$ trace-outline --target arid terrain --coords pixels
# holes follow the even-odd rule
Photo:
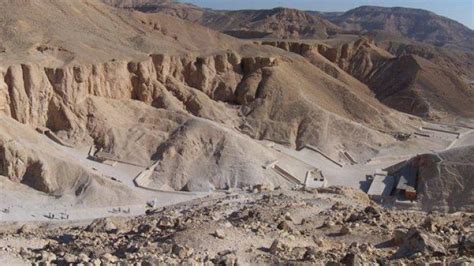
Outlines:
[[[428,11],[404,8],[360,7],[340,14],[282,8],[263,10],[215,10],[173,1],[145,0],[0,0],[0,27],[0,265],[30,265],[36,263],[67,265],[93,265],[127,263],[160,264],[209,264],[230,265],[265,264],[396,265],[429,263],[439,265],[471,265],[474,261],[474,32],[464,25]]]
[[[60,264],[83,263],[90,262],[94,264],[126,262],[130,263],[143,262],[150,264],[217,264],[221,265],[250,264],[328,264],[359,265],[371,263],[386,264],[392,259],[402,263],[411,262],[448,263],[455,265],[470,265],[473,253],[472,238],[465,237],[472,231],[473,214],[448,214],[432,213],[428,215],[410,211],[383,209],[372,202],[365,193],[348,189],[333,188],[313,190],[261,191],[252,192],[234,191],[165,208],[150,209],[146,216],[134,218],[107,218],[96,220],[89,225],[69,225],[61,227],[53,224],[32,224],[15,229],[6,227],[2,236],[2,243],[10,243],[0,254],[8,254],[12,261],[51,262]]]

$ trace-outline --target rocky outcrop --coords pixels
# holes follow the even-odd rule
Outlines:
[[[460,50],[447,47],[439,47],[422,43],[408,43],[395,39],[389,39],[378,43],[378,46],[385,49],[396,56],[401,56],[410,54],[419,56],[432,62],[439,66],[443,66],[448,69],[449,69],[467,81],[474,80],[474,64],[470,63],[474,61],[474,53],[471,51]]]
[[[474,160],[474,145],[457,147],[441,152],[416,156],[403,165],[400,172],[411,173],[415,174],[416,181],[417,201],[419,202],[420,208],[426,211],[455,212],[464,211],[470,212],[474,210],[474,168],[473,164]]]
[[[366,83],[370,80],[372,71],[380,66],[387,60],[394,57],[394,56],[376,46],[374,41],[368,38],[362,38],[352,42],[348,42],[336,47],[320,46],[318,50],[320,53],[330,61],[335,63],[342,69],[363,82]]]
[[[289,52],[295,53],[304,57],[311,63],[327,74],[341,81],[352,88],[358,90],[363,93],[369,93],[370,89],[358,79],[358,77],[349,72],[347,68],[352,58],[352,54],[357,52],[358,49],[353,48],[357,45],[352,44],[343,46],[344,51],[340,49],[332,47],[326,44],[319,42],[289,41],[263,41],[259,44],[274,46]],[[365,66],[361,65],[355,66],[352,68],[356,68],[361,72],[369,72],[374,65],[371,63]],[[356,47],[364,46],[364,42],[361,40]],[[366,61],[372,61],[369,57]],[[352,47],[350,51],[348,47]]]
[[[471,214],[461,213],[452,214],[436,213],[429,214],[429,219],[435,220],[432,232],[422,229],[422,223],[427,217],[426,212],[387,209],[375,207],[379,216],[366,215],[366,219],[348,223],[345,219],[351,212],[363,212],[375,204],[355,190],[333,188],[303,193],[299,190],[251,192],[231,191],[193,200],[186,203],[148,209],[147,214],[129,218],[121,217],[94,220],[88,225],[64,225],[59,228],[26,224],[3,229],[4,239],[18,242],[25,238],[46,244],[36,248],[32,246],[22,247],[5,247],[2,254],[23,259],[25,264],[44,264],[52,258],[56,264],[188,264],[215,264],[219,265],[258,264],[290,264],[297,260],[300,264],[316,265],[363,265],[376,264],[382,260],[390,264],[402,263],[419,264],[443,264],[469,265],[473,263],[472,255],[473,237],[470,231]],[[408,228],[402,237],[403,246],[392,245],[392,229],[400,226],[414,227],[408,234]],[[342,235],[338,233],[340,227],[347,229],[351,234]],[[68,236],[65,241],[55,241]]]
[[[206,116],[205,110],[208,106],[203,106],[201,101],[204,95],[213,100],[231,103],[237,103],[241,97],[252,98],[256,96],[244,96],[250,92],[239,92],[240,98],[236,97],[236,89],[245,76],[252,74],[262,68],[276,64],[273,58],[240,58],[235,54],[231,53],[208,57],[177,57],[161,55],[152,55],[149,60],[140,62],[129,62],[121,61],[111,62],[95,65],[80,65],[62,68],[47,68],[34,64],[27,64],[11,66],[2,71],[2,77],[0,85],[0,93],[3,113],[22,123],[37,127],[47,127],[56,132],[61,131],[67,133],[73,131],[77,133],[85,130],[81,123],[77,109],[77,105],[91,95],[114,99],[135,99],[160,108],[181,108],[193,114]]]
[[[439,239],[432,235],[426,232],[413,228],[408,231],[406,238],[397,251],[393,257],[396,258],[404,258],[412,256],[417,253],[427,254],[431,256],[445,256],[447,253],[447,251]]]
[[[364,37],[355,41],[342,44],[334,47],[320,43],[286,42],[282,41],[278,42],[267,41],[262,44],[275,46],[288,51],[299,54],[328,74],[340,80],[353,88],[358,88],[363,92],[365,86],[358,82],[366,84],[380,101],[388,106],[400,111],[426,118],[437,120],[449,120],[455,115],[469,118],[474,116],[472,109],[472,89],[464,80],[449,69],[412,54],[403,54],[397,57],[376,46],[373,40]]]
[[[468,85],[449,69],[436,65],[429,61],[414,55],[405,55],[388,61],[374,71],[368,84],[374,91],[379,99],[386,104],[400,111],[435,120],[448,120],[458,116],[470,118],[474,117],[474,111],[471,107],[474,105],[473,91]]]
[[[229,11],[206,9],[190,4],[174,2],[175,1],[134,1],[134,3],[126,3],[126,1],[108,0],[102,0],[103,2],[114,6],[132,8],[143,12],[152,13],[161,13],[181,18],[227,34],[239,38],[246,39],[261,38],[266,37],[270,38],[293,39],[303,38],[308,39],[325,39],[329,36],[341,31],[337,26],[321,17],[317,13],[307,12],[295,9],[281,7],[263,10],[243,10]]]
[[[430,210],[433,209],[443,211],[474,211],[474,168],[473,164],[474,160],[473,152],[474,146],[466,146],[445,151],[439,154],[423,155],[419,157],[419,164],[418,173],[420,179],[418,185],[418,192],[424,209]]]

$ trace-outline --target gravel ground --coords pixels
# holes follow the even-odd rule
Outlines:
[[[223,193],[163,208],[148,209],[147,215],[131,218],[112,218],[98,219],[87,225],[72,225],[60,226],[50,223],[2,226],[0,249],[2,256],[27,263],[46,262],[62,265],[88,262],[93,264],[126,262],[131,263],[145,262],[153,264],[197,264],[210,263],[223,265],[270,264],[330,264],[356,265],[363,263],[376,263],[387,265],[393,260],[400,265],[407,262],[424,263],[444,262],[456,265],[468,265],[473,262],[473,235],[474,215],[467,213],[448,214],[399,211],[380,208],[364,194],[356,190],[334,187],[310,191],[294,190],[281,190],[269,191],[264,187],[257,187],[251,192],[239,191]],[[23,241],[30,245],[14,245]]]

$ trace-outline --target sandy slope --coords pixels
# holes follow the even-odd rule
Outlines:
[[[190,31],[182,32],[186,27],[183,22],[176,22],[176,19],[163,15],[145,16],[145,15],[112,8],[97,1],[89,0],[70,1],[62,0],[44,0],[22,1],[7,0],[0,3],[1,10],[10,10],[10,12],[2,12],[0,19],[1,35],[4,42],[2,43],[3,51],[0,55],[3,64],[40,62],[44,66],[61,66],[72,62],[83,63],[104,62],[116,59],[134,59],[145,58],[152,52],[156,53],[160,52],[170,54],[194,51],[202,53],[214,50],[218,47],[222,49],[235,47],[230,38],[200,28]]]

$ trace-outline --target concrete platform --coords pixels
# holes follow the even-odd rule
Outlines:
[[[395,177],[391,176],[375,175],[373,178],[372,182],[368,191],[367,194],[373,196],[381,196],[386,197],[390,196],[395,187]]]

